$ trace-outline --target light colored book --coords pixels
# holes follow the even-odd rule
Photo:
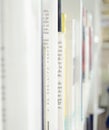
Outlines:
[[[65,99],[66,101],[65,92],[65,79],[66,81],[65,74],[65,63],[66,65],[65,60],[66,53],[65,42],[65,32],[66,28],[65,30],[66,26],[65,27],[66,19],[66,15],[64,13],[60,13],[60,15],[62,22],[60,21],[59,20],[58,25],[60,22],[61,26],[61,29],[59,30],[58,28],[58,72],[57,70],[58,74],[58,130],[64,130],[64,126],[65,110]]]
[[[1,84],[2,90],[2,126],[3,126],[1,130],[5,129],[8,130],[42,130],[42,120],[41,95],[42,88],[41,81],[41,73],[42,75],[41,68],[41,1],[39,0],[36,1],[32,0],[13,0],[7,1],[9,0],[4,0],[2,4],[2,17],[3,15],[2,20],[3,21],[2,26],[2,47],[4,48],[2,51],[2,55],[3,59],[2,64],[4,65],[2,68],[2,86]]]
[[[44,122],[43,121],[44,129],[45,130],[57,130],[58,128],[58,96],[57,98],[58,92],[58,79],[57,70],[58,66],[57,62],[58,60],[57,56],[58,44],[58,23],[57,25],[58,17],[58,4],[57,0],[52,0],[54,1],[48,0],[43,0],[43,23],[42,21],[43,27],[43,95],[43,104],[44,108],[43,112],[44,116],[43,114]]]
[[[0,1],[0,130],[2,130],[2,98],[1,93],[2,95],[2,82],[1,78],[2,74],[1,71],[2,73],[2,63],[1,65],[2,61],[2,33],[1,35],[2,29],[2,6],[1,2],[2,4],[1,0]]]
[[[72,76],[73,80],[72,85],[72,101],[71,99],[72,103],[72,129],[79,129],[81,123],[82,109],[82,102],[81,95],[82,97],[81,92],[82,94],[81,87],[81,75],[83,75],[79,72],[81,72],[80,69],[81,64],[80,61],[81,55],[80,51],[81,53],[80,48],[81,50],[80,42],[79,37],[80,39],[80,26],[78,20],[74,19],[72,21],[72,64],[73,62],[72,66],[73,70],[72,68]]]

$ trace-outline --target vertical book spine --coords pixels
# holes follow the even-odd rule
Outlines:
[[[57,130],[58,111],[57,94],[57,87],[58,89],[57,80],[57,51],[58,35],[57,12],[57,0],[52,0],[54,1],[48,0],[43,0],[43,89],[44,87],[43,91],[44,97],[43,95],[44,113],[44,130]]]

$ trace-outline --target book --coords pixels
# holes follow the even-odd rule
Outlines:
[[[88,15],[88,26],[87,24],[88,28],[88,52],[87,50],[88,56],[88,60],[87,58],[88,66],[88,76],[87,74],[88,78],[89,80],[91,76],[92,64],[92,53],[93,49],[92,51],[93,47],[92,49],[93,45],[93,39],[94,41],[93,32],[93,22],[92,24],[93,19],[92,15],[89,11],[87,15]]]
[[[41,69],[41,59],[42,61],[41,54],[41,2],[40,0],[34,1],[34,2],[30,0],[27,1],[23,0],[16,1],[10,0],[10,3],[8,0],[4,0],[2,4],[2,17],[2,50],[0,50],[2,54],[2,59],[0,59],[2,63],[0,74],[2,74],[1,79],[2,84],[1,84],[0,88],[2,88],[2,129],[11,130],[42,130],[42,116],[41,97],[42,87],[41,80],[42,74]]]
[[[83,8],[82,12],[83,10],[82,15],[82,80],[84,83],[86,76],[85,74],[87,73],[85,73],[86,71],[86,30],[87,16],[87,12],[85,8]]]
[[[73,76],[72,90],[72,129],[76,129],[76,85],[78,81],[77,67],[78,61],[77,57],[78,57],[77,42],[77,34],[76,36],[77,32],[76,34],[77,30],[77,23],[76,19],[73,19],[72,22],[72,62],[73,60],[72,64],[73,62],[72,69],[73,67],[72,73],[73,71],[72,78]]]
[[[92,66],[92,49],[93,35],[92,20],[92,16],[87,10],[83,9],[83,37],[82,52],[82,72],[83,82],[84,82],[90,79],[91,70]]]
[[[90,51],[89,46],[89,27],[87,25],[85,28],[85,80],[86,82],[89,78],[89,49]]]
[[[93,124],[94,120],[93,117],[94,119],[93,114],[89,114],[89,115],[86,119],[86,130],[93,130]]]
[[[2,82],[1,78],[2,74],[1,71],[2,73],[2,3],[0,0],[0,130],[2,130],[2,98],[1,94],[2,92],[2,86],[1,88]]]
[[[92,25],[93,18],[91,14],[89,12],[89,24],[88,22],[89,28],[89,73],[91,76],[92,66],[92,55],[93,53],[92,54],[93,50],[93,43],[94,39],[93,32],[93,23]]]
[[[42,23],[43,29],[42,28],[43,34],[43,71],[43,107],[44,105],[43,113],[44,123],[43,121],[44,130],[57,130],[58,128],[58,77],[57,73],[58,63],[57,65],[58,61],[57,55],[58,53],[58,1],[56,0],[50,1],[52,0],[43,0],[43,8],[42,6],[43,12],[43,19]]]
[[[58,75],[58,130],[64,130],[64,118],[65,114],[64,116],[65,110],[65,54],[66,56],[65,49],[65,18],[66,20],[65,15],[66,14],[62,13],[61,7],[62,5],[61,0],[58,0],[58,71],[57,69]]]
[[[80,42],[78,38],[80,31],[79,25],[80,27],[78,20],[74,19],[72,21],[72,64],[73,62],[72,67],[72,75],[73,79],[72,86],[72,104],[71,102],[72,108],[72,129],[79,129],[80,127],[82,115],[82,108],[81,89],[80,78],[81,80],[80,76],[81,78],[80,69],[80,65],[81,67],[80,60],[81,56],[80,51],[81,47],[80,46]]]

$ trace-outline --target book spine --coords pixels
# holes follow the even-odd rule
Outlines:
[[[76,70],[77,66],[77,47],[76,49],[77,44],[75,43],[77,43],[76,38],[76,21],[74,18],[72,21],[72,62],[73,64],[72,67],[73,65],[72,69],[73,67],[72,71],[73,69],[72,75],[73,79],[72,88],[72,129],[76,129],[76,90],[77,76],[77,68]]]
[[[85,41],[85,80],[87,81],[89,78],[89,29],[86,25],[85,30],[85,38],[86,36]]]
[[[58,121],[58,101],[57,97],[58,93],[58,89],[57,91],[58,86],[57,81],[58,83],[57,76],[57,66],[58,68],[57,61],[57,52],[58,44],[57,46],[58,40],[58,31],[57,16],[58,12],[57,11],[57,4],[58,6],[57,0],[52,0],[54,1],[48,0],[43,0],[43,36],[43,88],[44,92],[43,90],[44,97],[43,95],[44,113],[44,130],[56,130],[58,129],[57,125]]]
[[[0,130],[2,130],[2,120],[3,122],[2,114],[3,116],[2,112],[3,108],[2,107],[2,94],[3,90],[2,89],[3,85],[2,81],[3,71],[3,63],[4,65],[3,61],[4,59],[3,52],[3,47],[4,47],[2,43],[3,43],[2,40],[3,40],[2,37],[2,26],[3,28],[2,23],[3,23],[2,20],[2,1],[0,0]]]
[[[27,97],[28,111],[28,122],[27,126],[28,130],[42,130],[42,51],[41,34],[41,21],[42,23],[41,16],[41,2],[40,0],[34,1],[28,0],[24,0],[24,5],[25,21],[26,35],[27,57],[27,79],[28,93]]]
[[[30,130],[40,130],[42,129],[41,120],[41,1],[37,0],[36,3],[31,3],[34,1],[28,0],[22,0],[16,1],[10,0],[10,4],[8,4],[9,0],[2,0],[2,10],[3,8],[2,17],[2,56],[2,81],[2,119],[3,117],[2,124],[2,129],[9,130],[25,130],[23,129]]]
[[[65,112],[64,107],[65,107],[64,102],[64,93],[65,95],[64,91],[65,83],[64,84],[65,78],[65,63],[64,65],[65,59],[65,38],[64,40],[65,36],[64,34],[65,32],[65,14],[62,14],[62,5],[61,0],[58,0],[58,55],[57,53],[58,57],[58,71],[57,69],[58,75],[58,130],[64,130],[64,110]]]
[[[61,33],[61,31],[58,35],[58,130],[64,130],[64,58],[65,60],[64,55],[64,33]]]
[[[80,43],[80,38],[79,40],[80,34],[80,25],[78,21],[79,20],[73,19],[72,22],[72,80],[73,78],[72,83],[72,101],[71,99],[72,103],[72,129],[79,129],[81,120],[82,112],[82,108],[81,93],[81,78],[80,69],[81,63],[80,65],[81,61],[80,63],[81,54],[80,51],[81,47],[79,43]]]

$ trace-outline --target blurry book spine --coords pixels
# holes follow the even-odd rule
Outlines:
[[[88,56],[87,60],[88,68],[87,66],[88,71],[88,75],[87,75],[89,79],[91,76],[92,62],[92,53],[93,49],[92,51],[93,41],[93,26],[92,22],[93,18],[91,14],[91,13],[88,12],[87,15],[88,18],[87,22],[88,20],[87,25],[88,33],[87,31],[88,37],[88,42],[87,40],[88,44],[87,42],[88,46],[87,44],[88,48],[87,52]]]
[[[88,125],[88,117],[86,117],[85,128],[85,130],[89,130]]]
[[[92,34],[91,27],[89,27],[89,71],[91,71],[92,63]]]
[[[92,67],[92,55],[93,49],[92,51],[93,41],[93,29],[91,25],[89,28],[89,70],[91,73]]]
[[[41,71],[41,59],[41,24],[41,1],[39,0],[33,4],[31,0],[25,1],[26,0],[18,1],[14,1],[10,0],[10,4],[7,4],[8,0],[4,0],[6,1],[2,1],[2,14],[2,31],[0,35],[1,35],[2,39],[2,44],[0,43],[1,47],[2,55],[1,59],[2,65],[0,73],[2,78],[1,80],[2,84],[0,87],[2,87],[2,128],[8,130],[15,130],[13,129],[20,130],[26,129],[31,130],[37,130],[35,129],[41,130],[42,125],[41,110],[41,94],[42,90],[41,79],[42,78]],[[18,14],[22,14],[23,15],[18,15]]]
[[[93,130],[93,124],[94,118],[93,114],[90,114],[87,119],[87,121],[88,125],[87,123],[88,127],[87,126],[88,130]]]
[[[84,82],[85,76],[85,27],[83,25],[83,35],[82,48],[82,79]]]
[[[72,100],[71,98],[72,104],[71,103],[72,107],[72,115],[71,113],[72,117],[71,119],[72,121],[72,129],[79,129],[80,124],[82,116],[82,108],[81,93],[81,87],[80,78],[81,80],[80,65],[81,67],[80,60],[81,56],[80,49],[81,49],[80,44],[80,39],[79,41],[80,35],[80,25],[78,21],[79,20],[73,19],[72,22],[72,64],[73,62],[72,67],[72,71],[73,69],[72,74],[73,81],[72,84]]]
[[[77,41],[76,34],[76,30],[77,32],[76,27],[76,21],[74,18],[72,21],[72,62],[73,62],[72,66],[73,70],[72,68],[73,73],[72,71],[73,75],[72,73],[73,80],[72,87],[72,129],[76,129],[76,84],[78,81],[77,74],[78,76],[77,71],[77,43],[76,39]]]
[[[85,8],[83,8],[82,17],[83,18],[82,25],[82,37],[83,35],[82,40],[82,79],[84,82],[86,75],[85,76],[86,72],[85,74],[86,71],[86,30],[87,16],[87,12]]]
[[[90,127],[91,125],[91,130],[95,129],[94,128],[94,115],[92,114],[90,114],[90,125],[91,123]]]
[[[2,34],[3,30],[3,20],[2,22],[3,18],[3,4],[1,0],[0,1],[0,130],[2,130],[3,126],[2,128],[3,125],[3,121],[4,117],[2,116],[6,113],[4,112],[3,111],[3,101],[2,103],[3,98],[5,95],[4,91],[5,92],[3,85],[4,87],[3,78],[4,73],[5,75],[4,69],[5,71],[4,58],[4,47]],[[4,92],[4,96],[3,94]]]
[[[64,13],[62,13],[61,8],[61,0],[58,0],[58,130],[64,130],[64,120],[65,104],[65,82],[64,84],[65,80],[65,18],[66,20],[65,16],[66,17]]]
[[[89,78],[89,27],[87,25],[85,28],[85,80],[87,81]]]
[[[58,89],[57,91],[58,86],[57,81],[58,83],[57,70],[58,66],[57,64],[57,60],[58,38],[58,26],[57,21],[58,15],[57,17],[58,11],[58,6],[57,8],[58,3],[57,0],[52,0],[54,1],[48,0],[43,0],[43,23],[42,21],[43,27],[43,63],[43,99],[43,107],[44,105],[43,111],[43,115],[44,121],[43,119],[44,130],[57,130],[58,128],[57,124],[58,122],[58,99],[57,97],[58,93]]]
[[[85,9],[83,9],[83,38],[82,53],[82,74],[83,72],[82,77],[84,78],[82,78],[84,82],[88,80],[90,77],[92,65],[92,51],[93,37],[92,21],[92,15]]]

